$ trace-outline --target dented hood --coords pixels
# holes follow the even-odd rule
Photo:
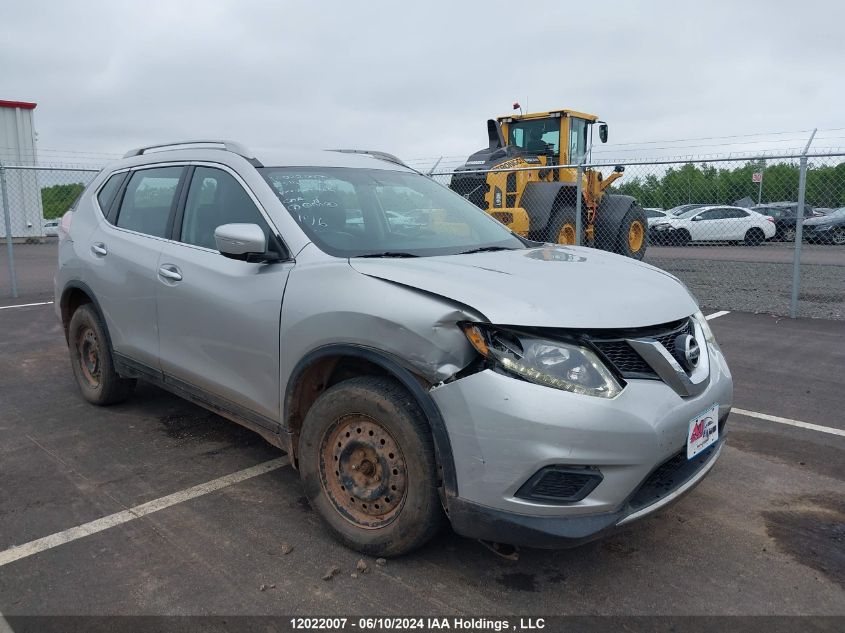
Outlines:
[[[536,327],[554,327],[588,329],[640,327],[664,323],[687,317],[697,311],[697,304],[683,285],[673,276],[652,266],[621,256],[583,247],[546,246],[530,249],[448,256],[399,259],[350,259],[350,265],[360,273],[435,294],[472,307],[497,324]]]

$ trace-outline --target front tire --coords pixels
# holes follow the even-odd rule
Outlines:
[[[437,486],[437,470],[432,436],[424,415],[413,397],[397,382],[384,377],[359,377],[336,384],[319,396],[306,415],[299,440],[299,466],[306,497],[336,538],[350,548],[371,556],[398,556],[418,548],[435,535],[443,520]]]
[[[845,227],[840,227],[834,230],[831,240],[833,244],[838,245],[845,245]]]
[[[576,243],[576,224],[575,209],[571,207],[564,207],[555,211],[546,228],[535,232],[530,238],[536,241],[545,242],[554,244],[573,245]]]
[[[72,369],[77,382],[84,398],[95,405],[105,406],[122,402],[130,396],[136,384],[136,380],[123,378],[115,372],[112,352],[105,326],[96,311],[90,303],[79,307],[72,315],[68,328],[68,338]]]
[[[688,230],[684,229],[680,229],[671,236],[670,236],[674,246],[678,246],[683,247],[689,246],[691,242],[691,236]]]

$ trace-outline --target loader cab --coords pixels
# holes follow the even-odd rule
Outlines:
[[[517,148],[524,154],[536,156],[547,156],[550,160],[545,164],[575,164],[582,161],[589,150],[589,142],[593,124],[599,120],[596,116],[573,111],[559,111],[501,117],[496,120],[501,126],[506,145]],[[606,138],[606,124],[599,122],[603,129],[602,138]]]

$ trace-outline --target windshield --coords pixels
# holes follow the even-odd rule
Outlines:
[[[543,154],[551,150],[556,156],[559,152],[560,128],[560,118],[555,118],[514,121],[508,126],[509,145],[517,146],[531,153]]]
[[[258,170],[271,186],[289,212],[312,241],[323,251],[338,257],[375,256],[424,256],[457,254],[472,250],[502,248],[513,249],[524,248],[524,243],[505,226],[459,195],[424,176],[414,173],[374,169],[345,168],[297,167],[276,168],[271,167]]]

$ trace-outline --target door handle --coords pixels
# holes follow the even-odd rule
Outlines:
[[[104,243],[98,242],[91,245],[91,251],[94,255],[103,257],[107,255],[108,251]]]
[[[165,279],[172,281],[182,281],[182,276],[179,270],[176,266],[167,264],[160,267],[158,271],[159,276]]]

